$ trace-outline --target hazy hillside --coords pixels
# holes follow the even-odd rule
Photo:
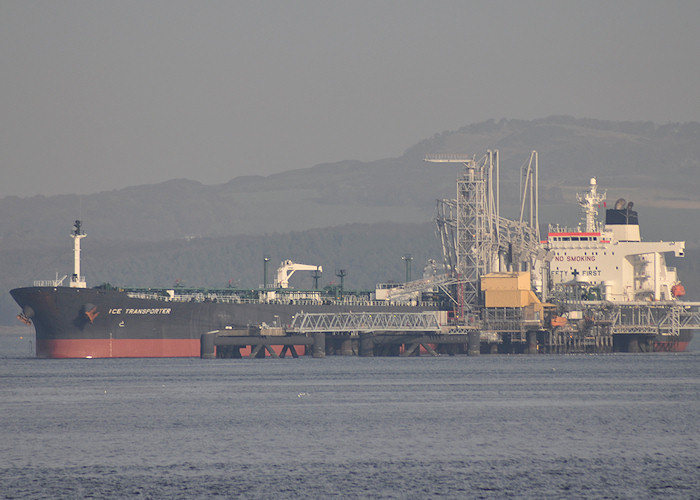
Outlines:
[[[238,177],[222,185],[210,186],[184,179],[82,196],[73,195],[0,198],[0,290],[71,272],[71,244],[68,236],[74,219],[82,218],[88,237],[84,242],[84,268],[91,285],[105,280],[115,284],[166,285],[179,278],[194,285],[220,286],[232,279],[253,287],[261,281],[263,253],[272,254],[274,265],[285,257],[324,266],[326,279],[338,265],[349,269],[348,284],[352,287],[372,287],[377,279],[402,279],[403,253],[414,253],[416,270],[436,247],[430,223],[437,199],[455,197],[455,181],[462,169],[458,164],[429,164],[422,160],[427,153],[465,153],[480,156],[488,149],[498,149],[501,155],[502,215],[513,218],[518,214],[519,170],[533,149],[539,151],[541,223],[577,224],[579,217],[574,193],[586,189],[590,177],[595,176],[611,202],[620,197],[634,201],[640,216],[643,237],[648,240],[686,240],[689,250],[700,246],[700,123],[657,125],[650,123],[609,122],[559,117],[529,121],[501,120],[469,125],[457,131],[439,133],[409,149],[402,157],[366,163],[351,161],[328,164],[267,176]],[[678,266],[684,275],[690,295],[700,286],[700,254],[690,251]],[[17,309],[6,294],[0,301],[0,322],[14,316]]]
[[[697,242],[700,231],[700,170],[700,122],[659,126],[649,123],[623,123],[555,117],[535,121],[502,120],[471,125],[457,131],[440,133],[408,150],[401,158],[364,163],[350,161],[317,166],[264,177],[239,177],[223,185],[207,186],[186,179],[88,195],[0,199],[0,245],[5,248],[22,248],[35,239],[54,241],[66,234],[75,218],[82,218],[90,235],[96,239],[165,240],[195,236],[212,237],[241,234],[260,234],[334,226],[355,222],[426,222],[432,219],[436,198],[453,197],[460,165],[425,163],[425,153],[448,152],[481,155],[487,149],[500,149],[503,215],[515,215],[518,202],[519,169],[533,148],[539,152],[542,222],[575,222],[578,218],[573,196],[595,175],[611,198],[633,199],[643,215],[647,237],[657,233],[647,208],[653,208],[663,223],[670,218],[690,224],[686,239]],[[564,206],[573,209],[562,213],[572,220],[556,220]]]

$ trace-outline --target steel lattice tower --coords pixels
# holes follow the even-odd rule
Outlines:
[[[518,222],[500,217],[499,155],[497,150],[489,151],[478,161],[465,155],[451,154],[438,154],[426,156],[425,160],[431,162],[462,163],[466,169],[457,182],[457,200],[439,200],[436,222],[443,246],[446,267],[451,270],[458,283],[456,303],[461,317],[467,312],[474,311],[480,306],[480,279],[483,274],[499,271],[519,271],[530,264],[538,242],[536,226],[537,215],[536,192],[536,171],[531,169],[532,155],[527,171],[528,182],[522,187],[522,206],[524,211],[528,190],[530,193],[530,223],[522,221]]]

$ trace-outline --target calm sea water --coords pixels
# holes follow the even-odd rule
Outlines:
[[[0,336],[0,494],[5,498],[234,498],[428,498],[432,497],[475,498],[700,498],[700,353],[674,354],[384,358],[330,357],[325,359],[243,360],[203,360],[195,359],[39,360],[29,357],[31,339]]]

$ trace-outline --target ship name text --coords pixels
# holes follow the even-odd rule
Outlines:
[[[109,314],[112,315],[126,314],[129,315],[167,315],[171,313],[171,308],[145,308],[141,309],[131,308],[113,308],[109,310]]]

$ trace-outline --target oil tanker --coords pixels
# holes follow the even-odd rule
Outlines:
[[[18,318],[25,323],[34,325],[36,333],[36,356],[46,358],[151,357],[191,357],[200,355],[200,335],[214,330],[287,327],[298,312],[378,312],[405,311],[418,312],[438,308],[435,300],[417,300],[418,294],[412,294],[403,301],[388,302],[375,298],[395,286],[391,284],[381,285],[373,292],[344,291],[341,286],[330,290],[299,290],[288,287],[289,279],[295,271],[322,271],[322,267],[298,264],[288,260],[281,263],[272,286],[255,289],[198,289],[175,287],[168,289],[114,288],[107,286],[88,288],[80,270],[80,240],[85,236],[80,221],[76,221],[71,236],[74,241],[74,270],[68,286],[62,286],[63,280],[35,282],[35,286],[14,289],[9,292],[22,309]]]
[[[199,357],[201,334],[230,329],[285,329],[299,313],[435,311],[442,323],[481,329],[481,347],[491,342],[491,352],[503,352],[500,346],[539,341],[544,352],[559,352],[557,345],[582,346],[593,338],[597,345],[616,350],[640,350],[684,351],[692,337],[692,326],[700,323],[698,304],[680,301],[685,292],[674,269],[665,265],[664,254],[684,255],[684,242],[642,242],[637,212],[622,199],[605,212],[605,222],[598,221],[598,208],[606,202],[593,178],[587,193],[578,196],[583,221],[575,228],[551,226],[546,238],[527,238],[539,224],[514,223],[495,215],[480,219],[467,215],[492,211],[480,201],[495,198],[484,190],[499,182],[484,176],[499,169],[479,167],[473,160],[463,160],[466,168],[459,190],[461,198],[450,203],[458,215],[452,220],[436,218],[443,242],[444,268],[439,274],[435,265],[429,277],[411,283],[378,285],[374,291],[352,292],[342,290],[298,290],[289,287],[289,279],[295,271],[322,271],[321,267],[282,261],[273,284],[254,289],[114,288],[107,286],[88,288],[80,270],[80,240],[86,236],[77,220],[71,234],[74,242],[74,270],[66,287],[63,283],[67,277],[9,291],[21,309],[18,318],[36,329],[36,357],[51,358],[142,357]],[[485,283],[503,283],[502,277],[516,276],[512,283],[528,282],[523,289],[487,290]],[[609,336],[609,346],[595,337]],[[522,257],[515,262],[516,248]]]

